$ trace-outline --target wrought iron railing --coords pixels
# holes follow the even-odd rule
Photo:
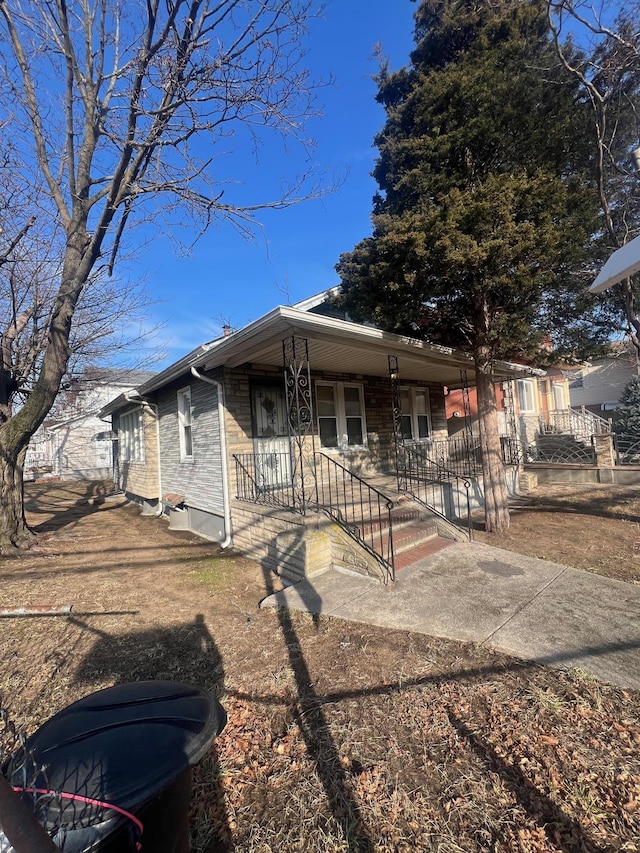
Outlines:
[[[460,529],[465,530],[469,539],[473,539],[473,531],[470,501],[471,479],[461,476],[455,471],[443,465],[428,454],[427,445],[417,443],[400,445],[398,449],[398,489],[408,493],[416,500],[434,513]]]
[[[596,454],[592,443],[584,444],[574,440],[572,436],[562,435],[557,436],[541,435],[534,442],[530,442],[524,449],[524,462],[529,463],[572,464],[593,465],[597,464]]]
[[[392,500],[377,489],[336,461],[320,452],[315,455],[315,469],[316,477],[312,490],[305,501],[301,503],[292,483],[291,472],[291,456],[287,453],[266,453],[262,454],[234,454],[236,469],[236,497],[244,501],[278,507],[304,513],[306,508],[323,511],[336,522],[369,553],[376,559],[383,569],[385,582],[395,579],[393,540]]]
[[[445,439],[432,441],[427,444],[423,443],[412,443],[407,446],[415,448],[416,452],[422,453],[432,460],[439,466],[453,473],[459,477],[475,477],[482,469],[480,440],[478,436],[455,436]]]
[[[433,459],[433,464],[449,471],[462,478],[469,477],[474,478],[480,475],[482,471],[482,455],[479,435],[471,436],[456,436],[446,439],[427,442],[405,442],[403,446],[414,449],[425,458],[425,470],[428,470],[428,461]],[[516,436],[506,435],[500,435],[502,461],[508,465],[518,465],[522,458],[522,449],[520,440]]]
[[[383,569],[385,582],[395,579],[394,551],[393,546],[393,520],[392,515],[393,501],[387,496],[331,457],[321,453],[316,453],[316,465],[318,496],[318,507],[336,522],[370,554],[376,559]]]
[[[235,461],[236,479],[236,495],[239,500],[297,510],[294,490],[291,475],[291,458],[289,453],[269,453],[259,454],[244,453],[232,455]]]
[[[502,458],[504,464],[509,465],[518,466],[521,462],[523,458],[523,450],[521,441],[517,437],[509,435],[502,435],[500,438]]]
[[[640,465],[640,437],[636,435],[614,435],[613,439],[614,443],[615,459],[615,465]]]

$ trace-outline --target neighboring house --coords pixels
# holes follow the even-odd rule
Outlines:
[[[437,446],[439,460],[446,459],[448,437],[444,389],[460,385],[463,375],[473,380],[473,362],[465,353],[347,321],[323,312],[323,299],[311,299],[292,307],[278,307],[246,327],[196,349],[148,381],[119,396],[102,409],[101,417],[111,416],[117,440],[117,486],[147,511],[168,514],[172,525],[189,529],[226,544],[230,543],[295,579],[329,563],[384,577],[392,576],[401,548],[410,550],[427,518],[437,517],[440,532],[458,535],[447,519],[461,521],[460,491],[470,487],[431,459]],[[498,362],[495,373],[502,379],[529,373],[521,366]],[[475,506],[482,502],[481,485],[474,479],[471,490]],[[392,526],[401,527],[394,539],[390,532]]]
[[[59,394],[51,414],[31,439],[25,462],[25,478],[29,479],[42,475],[56,476],[65,479],[109,479],[113,474],[112,437],[109,425],[99,418],[98,413],[109,400],[136,384],[147,380],[154,375],[148,371],[121,370],[91,366],[70,381],[69,386]]]
[[[496,402],[503,455],[507,461],[525,463],[586,465],[593,467],[601,464],[606,467],[612,452],[608,444],[599,444],[595,437],[608,436],[610,432],[610,423],[592,411],[572,408],[569,404],[569,381],[566,371],[553,367],[544,372],[532,371],[535,375],[519,377],[496,384]],[[474,447],[480,464],[478,415],[476,388],[450,390],[446,397],[447,422],[450,436],[463,450]]]
[[[545,371],[531,370],[532,375],[498,383],[495,389],[500,433],[504,436],[515,435],[527,443],[533,441],[539,432],[553,430],[564,433],[569,427],[570,408],[569,397],[569,380],[560,369],[550,368]],[[464,431],[478,435],[478,414],[476,388],[448,390],[445,400],[449,436],[454,436]]]
[[[608,355],[590,361],[566,373],[569,379],[569,387],[571,406],[575,408],[584,408],[603,417],[610,417],[610,413],[618,407],[621,395],[630,380],[640,374],[640,367],[637,351],[629,339],[610,343]]]

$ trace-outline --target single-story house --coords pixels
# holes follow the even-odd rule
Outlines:
[[[116,486],[150,512],[169,515],[171,525],[191,530],[227,545],[231,544],[294,580],[330,563],[387,580],[429,536],[464,537],[468,509],[482,504],[482,484],[449,451],[444,389],[474,383],[473,361],[467,353],[331,316],[331,309],[318,297],[291,307],[280,306],[241,329],[200,346],[146,382],[122,394],[102,409],[101,417],[110,418],[117,442]],[[526,367],[502,362],[495,365],[497,380],[529,375]],[[509,488],[516,490],[517,466],[509,468]]]

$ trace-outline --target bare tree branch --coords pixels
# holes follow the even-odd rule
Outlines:
[[[29,440],[50,409],[72,357],[111,334],[126,303],[117,302],[117,280],[112,291],[111,316],[90,296],[105,287],[104,273],[112,274],[134,224],[181,210],[193,219],[193,240],[215,221],[230,223],[246,235],[259,225],[254,217],[260,210],[281,208],[322,193],[307,174],[270,198],[234,199],[234,185],[219,176],[217,166],[228,150],[231,131],[258,147],[263,131],[278,134],[285,145],[296,142],[307,157],[312,145],[305,131],[306,120],[314,114],[313,88],[303,64],[303,39],[315,0],[0,0],[0,88],[12,111],[0,130],[0,152],[15,140],[15,193],[34,204],[27,218],[13,220],[6,254],[17,289],[6,279],[10,310],[4,325],[0,395],[0,546],[28,539],[19,494],[19,459]],[[15,251],[25,245],[21,230],[36,213],[39,230],[30,243],[31,257]],[[159,200],[150,216],[149,197]],[[21,405],[12,410],[12,399],[20,395]]]
[[[611,3],[604,3],[598,8],[580,0],[548,0],[548,17],[558,56],[567,72],[579,80],[592,108],[591,131],[593,135],[594,177],[603,217],[606,238],[603,242],[605,251],[619,248],[640,232],[640,177],[630,152],[639,146],[640,136],[640,4],[635,0],[625,5],[622,11]],[[635,307],[634,281],[627,279],[619,288],[619,304],[625,316],[630,337],[640,351],[640,320]]]

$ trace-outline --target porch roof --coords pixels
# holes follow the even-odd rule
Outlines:
[[[388,355],[397,356],[400,379],[440,383],[452,387],[461,386],[460,369],[466,370],[468,383],[475,384],[473,357],[461,351],[384,331],[376,328],[321,315],[291,307],[279,306],[271,312],[227,337],[215,341],[195,362],[195,366],[208,369],[224,366],[231,368],[249,363],[282,367],[283,361],[282,340],[294,335],[306,338],[309,343],[309,362],[312,370],[387,377],[389,373]],[[496,380],[545,372],[509,362],[495,362],[494,370]]]

